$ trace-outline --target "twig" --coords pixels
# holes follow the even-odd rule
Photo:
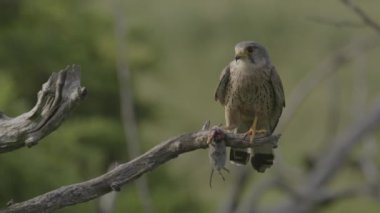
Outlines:
[[[11,118],[0,112],[0,153],[13,151],[14,150],[26,146],[30,147],[36,145],[38,141],[52,132],[60,126],[64,120],[86,94],[86,89],[80,85],[80,67],[77,65],[72,65],[65,68],[57,73],[53,73],[47,82],[43,84],[42,88],[38,93],[38,99],[36,104],[33,109],[15,118]]]
[[[378,33],[380,34],[380,24],[376,22],[363,10],[351,0],[341,0],[341,2],[354,12],[361,18],[364,23],[373,29]]]
[[[23,202],[13,204],[7,208],[0,210],[0,213],[19,212],[27,213],[32,212],[50,212],[57,209],[91,200],[111,191],[119,191],[123,185],[127,184],[135,180],[144,174],[154,169],[181,154],[199,149],[204,149],[208,147],[207,140],[210,132],[201,130],[196,132],[188,133],[181,135],[155,146],[144,154],[126,163],[121,164],[114,169],[100,176],[84,182],[61,187],[52,191]],[[239,148],[247,148],[251,146],[243,134],[237,134],[227,133],[220,129],[226,136],[225,142],[227,146]],[[272,136],[256,138],[253,142],[257,145],[264,143],[270,143],[277,144],[280,135],[270,135]]]
[[[380,176],[378,167],[375,162],[376,157],[378,148],[374,136],[369,136],[363,143],[362,150],[359,157],[358,164],[368,186],[370,194],[375,197],[380,195],[380,186],[378,182]],[[357,116],[353,118],[356,119],[362,115],[367,107],[368,87],[368,64],[366,56],[363,53],[356,61],[356,66],[354,72],[354,80],[353,78],[354,85],[352,107],[352,115]]]
[[[334,176],[346,158],[347,158],[348,154],[355,144],[359,143],[361,138],[366,135],[370,133],[377,127],[380,122],[380,110],[379,103],[375,103],[373,108],[371,112],[362,117],[342,134],[338,135],[332,144],[333,144],[329,152],[326,156],[321,158],[317,164],[315,171],[310,174],[310,188],[315,188],[319,187],[323,185]]]
[[[283,114],[276,129],[279,132],[283,132],[285,127],[291,120],[299,107],[317,85],[331,75],[339,70],[339,68],[354,58],[360,53],[373,47],[374,39],[356,39],[346,46],[340,50],[334,53],[327,58],[314,70],[309,72],[297,85],[290,94],[287,100],[287,105],[284,110]]]
[[[338,130],[339,125],[341,116],[340,114],[341,112],[340,107],[339,109],[341,98],[341,87],[340,76],[335,73],[334,74],[329,80],[328,83],[328,91],[329,89],[328,99],[329,99],[327,104],[328,110],[328,117],[326,125],[325,123],[326,129],[325,127],[326,134],[324,138],[322,146],[322,150],[328,148],[327,142],[331,140],[331,139]]]
[[[329,20],[330,19],[314,16],[309,16],[311,17],[307,17],[307,19],[313,22],[324,25],[340,28],[361,28],[365,26],[364,24],[356,23],[348,21],[342,20],[343,21]]]
[[[311,171],[304,182],[299,188],[299,193],[303,196],[299,196],[303,199],[290,199],[274,208],[267,211],[271,212],[292,213],[305,212],[310,212],[318,206],[318,201],[317,196],[328,182],[335,176],[347,158],[354,146],[360,142],[363,137],[373,132],[380,124],[380,110],[379,103],[374,103],[371,111],[367,114],[362,116],[358,121],[354,123],[342,133],[338,135],[332,143],[328,152],[325,156],[321,156],[318,161],[314,170]]]
[[[352,108],[351,109],[351,114],[354,116],[350,119],[356,119],[363,115],[363,114],[367,111],[362,109],[367,109],[368,105],[369,89],[368,81],[369,75],[367,54],[362,52],[362,53],[357,55],[359,56],[355,59],[353,74],[352,72],[353,78],[353,90],[351,104]]]
[[[335,191],[326,191],[328,192],[323,191],[316,195],[315,203],[319,208],[324,207],[338,201],[345,199],[352,198],[364,195],[369,193],[370,188],[366,185],[359,185],[361,186],[356,186],[348,187],[348,188]]]
[[[365,181],[368,186],[369,190],[369,194],[373,197],[378,198],[380,195],[380,182],[379,184],[380,177],[380,173],[378,167],[378,166],[375,161],[375,159],[377,155],[378,146],[376,143],[375,139],[372,137],[366,140],[365,140],[363,145],[364,145],[362,152],[359,159],[359,167],[365,179]]]

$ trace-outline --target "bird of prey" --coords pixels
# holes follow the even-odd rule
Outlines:
[[[235,57],[224,69],[221,74],[220,81],[215,93],[215,100],[224,105],[225,111],[226,129],[239,133],[246,133],[252,143],[257,132],[266,135],[272,134],[278,122],[285,104],[285,100],[283,88],[281,80],[275,68],[271,63],[268,53],[265,47],[254,41],[241,41],[235,47]],[[272,144],[261,144],[253,149],[251,161],[253,168],[259,172],[263,172],[273,164],[274,157]],[[241,149],[231,148],[230,153],[230,161],[237,164],[245,165],[250,158],[249,150]]]

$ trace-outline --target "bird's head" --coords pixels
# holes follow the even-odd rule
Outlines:
[[[247,62],[252,63],[256,66],[262,66],[270,63],[270,59],[266,49],[263,46],[256,42],[252,41],[243,41],[238,43],[235,47],[235,60],[236,62],[241,60]]]

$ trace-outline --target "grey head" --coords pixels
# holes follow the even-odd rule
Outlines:
[[[262,45],[254,41],[242,41],[235,45],[235,60],[237,61],[241,60],[249,63],[253,63],[256,66],[262,66],[270,64],[270,58],[268,53],[265,47]]]

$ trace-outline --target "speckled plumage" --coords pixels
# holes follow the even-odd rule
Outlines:
[[[215,94],[215,99],[225,106],[225,113],[226,125],[228,129],[233,129],[240,133],[248,131],[252,124],[256,115],[257,117],[257,130],[267,130],[269,135],[273,132],[278,122],[285,104],[284,92],[280,78],[276,71],[275,67],[271,63],[266,49],[261,45],[255,42],[247,41],[238,43],[235,47],[236,60],[231,61],[222,72],[219,84]],[[272,146],[269,151],[263,149],[263,153],[272,154]],[[260,153],[260,148],[258,148],[255,153]]]

